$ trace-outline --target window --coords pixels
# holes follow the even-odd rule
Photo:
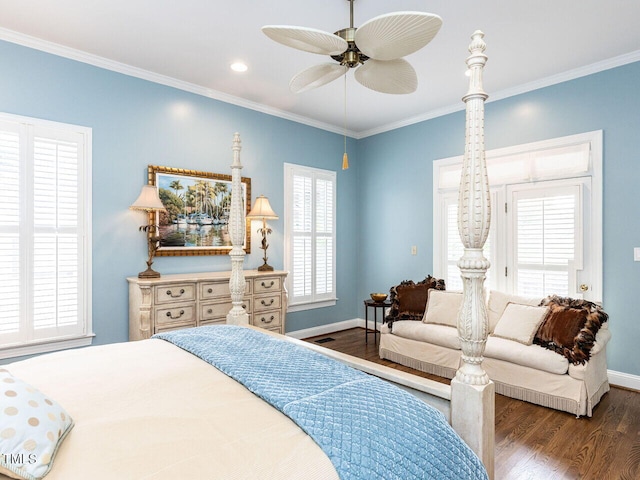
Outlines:
[[[553,140],[486,152],[492,204],[491,229],[484,251],[491,264],[485,285],[489,288],[522,295],[540,297],[552,294],[602,301],[602,132],[592,132]],[[457,191],[460,178],[462,157],[434,161],[434,275],[445,279],[448,289],[458,289],[462,286],[457,261],[464,253],[457,229]]]
[[[285,269],[289,271],[287,282],[289,294],[289,311],[293,311],[335,305],[336,297],[335,275],[336,241],[335,227],[336,177],[335,172],[285,163]]]
[[[511,285],[510,290],[520,295],[540,297],[555,294],[562,296],[574,296],[575,292],[576,265],[581,263],[582,230],[580,226],[581,184],[575,180],[569,182],[564,186],[553,186],[547,181],[544,185],[527,188],[512,187],[508,189],[512,211],[507,220],[509,235],[514,241],[513,258],[511,262],[513,273],[509,278]]]
[[[90,165],[91,129],[8,115],[0,114],[0,176],[4,192],[0,199],[0,322],[0,358],[4,358],[90,344],[91,331],[90,298],[91,287],[90,256]]]
[[[460,238],[458,230],[457,218],[458,198],[457,192],[450,192],[443,196],[442,201],[443,208],[442,227],[444,234],[441,243],[446,252],[443,257],[446,259],[446,275],[437,278],[444,278],[448,290],[456,290],[461,291],[463,288],[462,279],[457,264],[464,252],[464,247]],[[495,235],[495,223],[492,223],[489,234],[484,246],[483,251],[485,257],[492,263],[495,255],[491,248],[492,244],[492,240]],[[486,274],[486,285],[491,284],[493,270],[489,269]],[[492,197],[492,202],[495,202],[495,193]]]

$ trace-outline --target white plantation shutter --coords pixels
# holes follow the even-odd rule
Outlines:
[[[316,181],[316,200],[315,204],[316,220],[316,256],[315,260],[316,272],[315,295],[325,295],[333,293],[333,263],[334,209],[333,200],[334,194],[333,181],[318,178]]]
[[[289,271],[287,281],[290,294],[289,306],[310,305],[318,302],[335,301],[335,205],[336,185],[334,172],[289,164],[285,164],[285,269]]]
[[[21,267],[20,257],[21,253],[20,236],[20,166],[20,145],[19,124],[3,122],[0,125],[0,175],[3,193],[0,197],[0,336],[14,342],[19,338],[21,319],[20,315],[21,311],[20,299],[21,295]]]
[[[446,213],[446,224],[445,228],[446,234],[446,239],[445,243],[447,251],[447,274],[445,278],[445,285],[447,290],[462,290],[463,286],[459,268],[457,264],[464,252],[464,247],[460,238],[457,222],[458,209],[457,200],[457,195],[449,197],[445,203]],[[492,227],[483,249],[485,258],[492,262],[492,251],[491,249],[493,233],[495,229]],[[485,286],[491,287],[491,283],[493,275],[493,269],[490,268],[486,274]]]
[[[312,261],[313,255],[311,246],[312,238],[312,178],[300,175],[294,175],[292,183],[293,196],[292,211],[293,222],[292,233],[291,292],[293,298],[303,298],[312,296]]]
[[[512,195],[515,254],[513,265],[514,271],[515,292],[521,295],[540,297],[552,294],[567,296],[573,293],[572,282],[574,275],[573,269],[576,262],[581,263],[579,246],[582,242],[582,233],[579,220],[581,190],[579,185],[565,187],[528,189],[524,191],[514,189]]]
[[[0,122],[0,175],[6,193],[0,201],[0,282],[0,349],[16,348],[45,342],[64,341],[89,335],[90,321],[88,298],[90,279],[85,242],[90,228],[86,208],[89,189],[87,157],[91,131],[78,127],[21,118]]]

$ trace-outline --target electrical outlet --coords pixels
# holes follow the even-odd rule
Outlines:
[[[635,247],[634,250],[634,261],[639,262],[640,262],[640,247]]]
[[[417,245],[416,247],[415,245],[411,247],[411,255],[417,255]]]

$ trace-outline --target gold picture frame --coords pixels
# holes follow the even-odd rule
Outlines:
[[[148,165],[148,184],[157,186],[160,199],[167,210],[149,213],[149,224],[158,226],[160,244],[154,256],[176,256],[221,255],[228,254],[232,247],[228,229],[228,224],[232,186],[231,175],[152,165]],[[251,210],[251,178],[241,177],[246,215]],[[245,219],[246,228],[244,249],[246,253],[250,253],[251,238],[250,221]]]

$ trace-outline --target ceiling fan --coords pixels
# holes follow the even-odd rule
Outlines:
[[[442,25],[442,20],[438,15],[421,12],[394,12],[378,16],[366,22],[358,28],[354,28],[353,13],[353,0],[347,0],[350,4],[350,27],[331,33],[316,29],[296,26],[272,25],[263,26],[262,30],[269,38],[284,45],[308,52],[330,56],[338,63],[323,63],[304,70],[295,75],[290,82],[290,89],[295,93],[300,93],[326,84],[342,76],[351,68],[356,68],[354,76],[359,83],[368,88],[382,93],[399,94],[413,93],[417,87],[417,76],[415,70],[403,57],[421,49],[433,39]]]

